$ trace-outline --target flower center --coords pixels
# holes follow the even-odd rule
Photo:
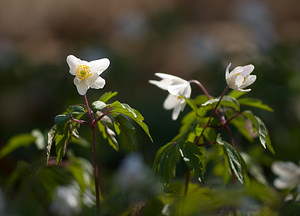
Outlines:
[[[79,65],[77,69],[76,74],[77,78],[79,78],[81,80],[87,79],[88,77],[92,75],[90,68],[86,65]]]
[[[243,82],[242,82],[243,84],[246,80],[246,79],[242,74],[239,73],[235,74],[243,77]]]

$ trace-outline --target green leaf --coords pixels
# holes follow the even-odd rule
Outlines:
[[[118,92],[113,92],[109,91],[111,92],[107,92],[102,95],[99,99],[99,101],[101,101],[105,103],[112,98],[118,94]]]
[[[96,110],[100,110],[104,109],[107,105],[107,104],[101,101],[96,101],[92,103],[93,108]]]
[[[197,177],[200,182],[202,182],[204,178],[205,168],[205,148],[198,147],[195,143],[187,142],[182,142],[184,143],[179,143],[180,152],[183,159],[189,168],[194,171],[195,176]]]
[[[121,114],[125,115],[129,117],[142,127],[142,128],[146,133],[151,140],[153,142],[152,138],[149,132],[148,126],[143,122],[144,118],[138,111],[132,108],[127,104],[121,103],[118,101],[116,101],[108,106],[112,109],[110,111],[114,116],[118,116],[115,114]]]
[[[55,139],[56,153],[57,157],[56,159],[58,165],[61,161],[66,152],[67,146],[69,142],[71,137],[70,134],[69,130],[66,130],[65,134],[61,134],[57,133],[54,139]]]
[[[65,124],[70,120],[70,113],[66,113],[68,114],[61,114],[56,116],[55,119],[55,124],[57,125],[57,129],[59,132],[60,133],[64,133]]]
[[[273,112],[273,109],[269,107],[269,106],[262,103],[262,101],[254,98],[243,98],[238,100],[238,102],[241,104],[239,105],[244,105],[253,107],[265,110],[272,112]]]
[[[217,142],[217,143],[223,146],[224,150],[224,152],[229,162],[230,167],[239,181],[240,181],[240,183],[244,184],[244,176],[246,173],[246,166],[244,161],[240,154],[238,152],[232,145],[225,141],[223,141],[219,133],[216,140]]]
[[[238,101],[234,98],[230,96],[224,96],[219,105],[219,106],[223,106],[232,108],[237,111],[240,111],[240,106]],[[207,101],[203,104],[201,105],[205,107],[206,106],[211,105],[209,108],[212,108],[211,106],[214,106],[218,103],[219,99],[220,98],[214,98],[216,99],[211,99]]]
[[[252,137],[249,133],[248,129],[247,128],[247,121],[249,121],[242,116],[238,116],[236,117],[230,121],[230,124],[234,125],[237,130],[250,142],[253,142],[253,138]]]
[[[84,114],[86,111],[84,107],[79,105],[71,105],[73,106],[69,106],[67,110],[69,112],[76,115]]]
[[[122,148],[123,149],[130,152],[136,150],[137,148],[136,131],[134,126],[128,120],[128,119],[121,115],[115,116],[114,127],[116,131],[118,135],[119,133],[119,138],[120,144]]]
[[[179,160],[179,148],[177,144],[173,142],[170,142],[163,146],[157,151],[154,162],[153,166],[154,170],[154,173],[158,175],[163,178],[166,183],[167,185],[174,176],[175,178],[176,172],[176,165]]]
[[[32,144],[34,144],[36,138],[30,134],[26,133],[22,134],[19,134],[9,139],[8,143],[2,148],[0,154],[0,158],[2,158],[7,155],[21,147],[28,147]]]
[[[244,95],[248,93],[249,92],[244,92],[233,90],[228,94],[228,95],[236,99],[237,99]]]
[[[52,145],[55,135],[56,137],[57,131],[57,126],[55,125],[49,130],[47,138],[46,157],[46,164],[48,164],[51,150]]]
[[[245,111],[241,114],[250,120],[252,124],[254,131],[256,131],[258,134],[260,142],[264,148],[268,148],[274,155],[275,152],[271,144],[271,139],[270,141],[269,133],[265,125],[260,118],[256,116],[250,111]]]
[[[101,120],[97,122],[98,128],[99,130],[102,134],[103,138],[108,140],[109,144],[113,147],[114,150],[119,151],[119,145],[117,140],[116,140],[114,131],[111,130],[105,123],[105,121],[102,121],[102,118]]]

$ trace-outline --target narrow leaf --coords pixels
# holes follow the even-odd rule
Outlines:
[[[228,94],[228,95],[236,99],[237,99],[244,95],[248,93],[249,92],[244,92],[233,90]]]
[[[109,91],[111,92],[107,92],[102,95],[99,99],[99,101],[101,101],[105,103],[112,98],[118,94],[118,92],[113,92]]]
[[[232,145],[227,142],[222,140],[222,139],[219,133],[216,140],[217,142],[217,143],[223,146],[224,150],[224,152],[229,162],[230,167],[236,176],[240,183],[244,184],[244,175],[246,172],[246,166],[244,161],[243,160],[243,159],[235,148],[231,146]]]
[[[57,129],[55,124],[49,131],[48,133],[47,140],[46,155],[46,164],[48,164],[51,150],[52,145],[54,138],[57,133]]]
[[[262,101],[254,98],[243,98],[238,100],[238,102],[241,104],[239,105],[244,105],[253,107],[265,110],[272,112],[273,112],[273,109],[271,108],[267,105],[262,103]]]
[[[2,148],[0,154],[0,158],[2,158],[7,155],[21,147],[28,147],[32,144],[34,144],[36,138],[30,134],[25,133],[23,134],[19,134],[9,139],[8,143]]]
[[[96,101],[92,103],[93,108],[96,110],[100,110],[104,109],[107,105],[107,104],[101,101]]]
[[[57,129],[60,133],[64,133],[65,124],[70,120],[70,113],[66,113],[68,114],[61,114],[56,116],[55,119],[55,124],[57,125]]]

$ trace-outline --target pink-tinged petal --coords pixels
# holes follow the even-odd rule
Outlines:
[[[176,96],[169,94],[164,102],[163,107],[167,110],[173,109],[175,107],[179,104],[180,104],[180,100],[176,97],[178,96]]]
[[[79,81],[78,78],[75,78],[74,81],[74,83],[77,88],[78,93],[81,95],[85,95],[87,91],[89,88],[88,84],[87,86],[86,83],[83,81]]]
[[[172,120],[176,120],[178,117],[180,113],[181,109],[181,105],[179,104],[180,105],[176,105],[173,110],[172,115]]]
[[[256,75],[249,75],[246,79],[244,83],[240,86],[240,88],[244,88],[254,83],[256,79]]]
[[[68,55],[70,56],[67,56],[66,60],[68,64],[70,69],[69,71],[72,75],[76,75],[76,71],[78,67],[80,64],[81,60],[77,58],[73,55]]]
[[[231,66],[231,63],[230,62],[228,66],[227,66],[225,75],[226,81],[229,77],[229,70]]]
[[[88,79],[89,85],[90,87],[94,89],[100,89],[104,87],[105,85],[105,81],[102,77],[98,76],[99,77],[95,80],[92,80],[94,81],[90,83],[90,82]]]
[[[90,67],[92,72],[95,73],[97,73],[99,75],[105,70],[109,67],[110,63],[109,59],[105,58],[103,58],[101,59],[92,61],[88,63],[89,67]]]
[[[245,78],[246,77],[251,74],[251,73],[254,69],[254,65],[250,64],[250,65],[243,66],[243,70],[242,74]]]

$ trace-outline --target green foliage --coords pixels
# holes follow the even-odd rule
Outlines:
[[[191,170],[193,170],[195,175],[200,182],[202,182],[204,178],[205,166],[205,150],[203,147],[199,147],[193,143],[189,142],[185,142],[183,143],[179,143],[180,151],[182,157],[185,162]]]
[[[268,111],[273,112],[273,109],[269,107],[269,106],[262,103],[262,101],[254,98],[243,98],[238,100],[239,104],[242,105],[249,106],[261,109]]]
[[[223,146],[225,155],[226,155],[227,159],[229,162],[230,168],[234,173],[238,180],[243,184],[244,182],[244,176],[245,176],[247,172],[247,168],[245,163],[243,159],[239,153],[232,145],[225,141],[223,141],[219,133],[216,140],[217,142],[217,143]]]
[[[224,96],[222,100],[221,101],[219,106],[222,106],[229,107],[237,111],[240,111],[240,105],[238,101],[233,97],[229,96]],[[214,98],[216,99],[211,99],[206,102],[203,104],[202,105],[202,106],[206,106],[210,105],[214,106],[215,105],[219,102],[219,98]]]
[[[0,154],[0,158],[2,158],[14,151],[20,148],[21,147],[28,147],[34,143],[36,139],[32,134],[29,134],[25,133],[23,134],[19,134],[11,138],[5,146],[1,149]]]
[[[179,160],[179,147],[175,142],[171,142],[161,147],[157,152],[153,165],[154,169],[154,173],[163,178],[164,181],[167,185],[174,176],[175,178],[176,172],[176,165]]]
[[[144,118],[138,111],[132,108],[127,104],[123,103],[118,102],[120,101],[115,101],[115,102],[109,105],[110,113],[112,113],[114,117],[115,117],[120,114],[121,114],[125,115],[129,117],[142,127],[142,128],[146,133],[151,140],[152,141],[153,141],[151,136],[149,132],[148,126],[143,122]]]
[[[111,98],[115,97],[118,93],[119,92],[113,92],[109,91],[111,92],[107,92],[102,95],[99,99],[99,101],[102,101],[104,103],[108,102]]]

